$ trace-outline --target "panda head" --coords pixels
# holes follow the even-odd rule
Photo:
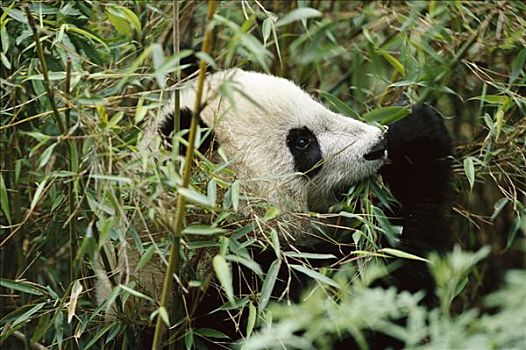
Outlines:
[[[285,79],[265,74],[236,69],[213,74],[207,77],[203,97],[203,106],[200,115],[203,122],[214,131],[215,138],[232,161],[245,190],[254,195],[264,198],[284,212],[305,212],[310,211],[325,212],[337,202],[337,194],[359,180],[377,172],[383,163],[386,153],[384,130],[335,113],[326,108],[293,83]],[[181,109],[191,114],[195,101],[195,86],[181,91]],[[166,126],[165,118],[173,109],[172,103],[153,127],[154,134]]]

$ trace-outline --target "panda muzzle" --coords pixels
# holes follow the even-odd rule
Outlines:
[[[371,148],[368,153],[365,154],[364,157],[367,160],[376,160],[384,158],[386,154],[387,146],[387,142],[386,138],[383,138]]]

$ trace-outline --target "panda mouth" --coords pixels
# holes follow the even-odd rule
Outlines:
[[[369,161],[382,159],[386,157],[387,145],[387,140],[383,137],[379,142],[374,145],[369,151],[369,152],[364,155],[364,159],[369,160]]]

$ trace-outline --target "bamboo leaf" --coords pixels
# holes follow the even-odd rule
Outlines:
[[[193,225],[187,226],[182,232],[183,234],[202,235],[213,235],[215,234],[227,232],[227,230],[221,228],[208,225],[195,224]]]
[[[240,185],[238,181],[234,181],[234,182],[231,186],[231,190],[230,192],[232,204],[232,206],[235,212],[237,212],[239,208],[240,196]]]
[[[229,337],[223,333],[214,329],[208,328],[200,328],[195,331],[195,335],[196,334],[202,337],[209,338],[228,339],[229,339]]]
[[[397,249],[389,248],[383,248],[377,251],[379,252],[388,254],[392,256],[406,259],[417,260],[426,262],[430,262],[430,261],[426,259],[413,254],[402,251]]]
[[[44,295],[44,292],[40,290],[40,289],[28,282],[24,281],[17,281],[5,279],[0,279],[0,286],[4,287],[5,288],[10,289],[24,293],[35,295]]]
[[[9,224],[10,225],[12,224],[11,219],[10,210],[9,199],[6,186],[2,175],[0,173],[0,204],[2,211],[6,217]]]
[[[312,253],[294,252],[291,251],[282,253],[286,256],[295,258],[312,259],[319,259],[323,260],[330,259],[334,259],[337,257],[332,254],[326,254]]]
[[[120,283],[119,288],[136,297],[147,300],[152,301],[154,300],[150,297],[125,285],[121,284]]]
[[[265,46],[267,41],[270,36],[274,23],[273,19],[269,17],[263,21],[262,28],[263,45]]]
[[[299,20],[305,20],[310,18],[321,17],[322,13],[315,9],[307,7],[298,8],[290,12],[282,18],[275,23],[275,27],[280,27]]]
[[[376,48],[376,52],[386,59],[391,65],[401,76],[405,76],[405,69],[401,62],[393,56],[388,52],[380,48]]]
[[[185,348],[188,350],[190,350],[194,348],[194,343],[193,332],[192,328],[189,328],[184,337]]]
[[[167,327],[170,327],[169,315],[165,307],[162,306],[158,308],[159,315]]]
[[[482,95],[484,96],[479,96],[473,97],[467,100],[479,100],[492,105],[504,105],[510,102],[511,98],[509,96],[503,95]]]
[[[50,145],[42,154],[40,158],[39,164],[38,168],[40,169],[41,168],[48,163],[50,158],[53,153],[54,148],[57,146],[57,143],[53,143],[55,144]]]
[[[213,208],[215,204],[211,202],[209,197],[203,194],[199,193],[194,190],[190,188],[178,188],[177,191],[180,195],[182,195],[191,202],[200,206],[207,208]]]
[[[272,229],[270,234],[272,243],[272,246],[278,259],[281,257],[281,253],[280,242],[277,231],[274,229]]]
[[[217,277],[225,292],[228,298],[232,302],[234,302],[234,298],[232,274],[230,264],[228,263],[223,255],[216,255],[213,259],[212,264]]]
[[[355,119],[360,120],[361,118],[358,112],[357,112],[353,109],[346,103],[342,101],[335,96],[327,92],[323,91],[319,91],[321,97],[325,99],[331,105],[335,108],[336,112],[340,113],[346,116],[351,117]]]
[[[389,124],[401,119],[410,114],[410,109],[406,107],[389,106],[391,107],[386,107],[378,108],[367,113],[362,116],[363,120],[370,122],[379,122],[384,125]]]
[[[261,314],[266,307],[269,301],[277,279],[281,264],[281,260],[278,259],[273,262],[268,270],[267,275],[264,281],[261,289],[261,293],[258,307],[259,307],[258,313]]]
[[[465,158],[463,163],[464,167],[464,170],[469,183],[471,189],[473,189],[474,184],[475,180],[475,171],[474,166],[473,157],[468,157],[466,158]]]
[[[12,323],[11,327],[15,328],[17,326],[26,322],[30,320],[32,316],[45,306],[46,303],[41,303],[37,304],[20,316]]]
[[[67,323],[70,324],[75,314],[77,302],[80,295],[83,289],[82,285],[79,280],[75,280],[75,281],[71,290],[70,298],[69,303],[67,308],[68,312]]]
[[[45,177],[43,181],[40,183],[38,185],[32,200],[31,202],[30,209],[28,210],[32,211],[33,210],[40,199],[41,196],[49,177]]]
[[[248,337],[251,335],[255,325],[256,321],[257,311],[255,307],[251,301],[249,304],[249,313],[247,323],[246,336]]]
[[[323,284],[326,284],[336,288],[339,288],[339,286],[335,281],[328,277],[318,272],[308,268],[308,267],[302,265],[290,264],[289,266],[293,269],[302,273]]]
[[[257,275],[262,276],[263,272],[259,264],[253,260],[237,255],[227,255],[225,256],[226,260],[235,262],[240,263],[244,265],[256,273]]]

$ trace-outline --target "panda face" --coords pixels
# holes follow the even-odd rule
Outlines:
[[[312,211],[325,212],[337,202],[337,194],[358,180],[376,173],[383,163],[386,152],[381,129],[335,113],[327,109],[290,81],[269,75],[235,69],[207,76],[203,101],[205,105],[200,114],[203,122],[214,130],[216,139],[233,162],[238,177],[248,192],[268,200],[283,211]],[[181,91],[181,108],[194,108],[195,88],[188,88]],[[166,112],[173,110],[173,106],[167,106]],[[155,127],[162,125],[162,120]]]

